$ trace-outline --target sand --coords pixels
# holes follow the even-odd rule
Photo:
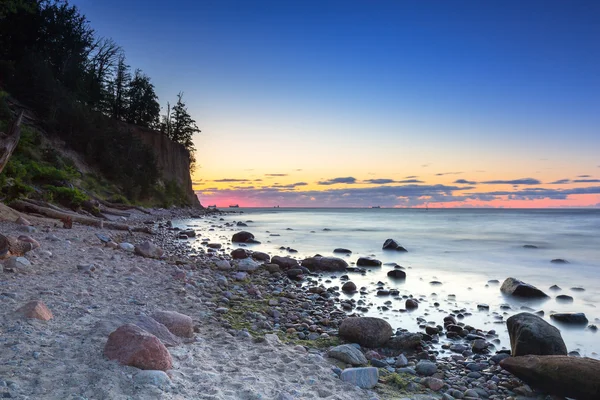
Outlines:
[[[345,399],[370,399],[376,397],[374,393],[340,381],[332,371],[332,364],[321,356],[307,351],[304,347],[278,343],[275,339],[258,343],[250,338],[234,337],[220,326],[205,303],[210,300],[202,288],[185,286],[173,277],[181,268],[169,262],[143,258],[127,252],[104,247],[95,234],[99,229],[76,225],[70,230],[54,227],[52,223],[38,219],[37,231],[29,235],[41,243],[41,247],[26,255],[33,265],[24,273],[0,272],[0,398],[5,392],[18,399]],[[173,358],[173,369],[167,372],[171,379],[144,384],[140,379],[145,376],[139,369],[120,365],[105,358],[103,351],[109,333],[124,323],[131,322],[140,314],[151,314],[156,310],[172,310],[191,316],[196,326],[195,339],[169,350]],[[33,299],[43,300],[55,317],[47,322],[23,318],[13,312],[18,308]],[[15,236],[23,234],[23,227],[10,222],[0,222],[0,233]],[[149,237],[143,234],[131,235],[103,230],[104,234],[121,234],[121,240],[136,243]],[[89,273],[79,271],[77,265],[94,264],[96,271]],[[195,279],[202,281],[202,268],[198,268]],[[148,218],[142,214],[134,215],[132,219]],[[214,284],[206,277],[206,285]]]

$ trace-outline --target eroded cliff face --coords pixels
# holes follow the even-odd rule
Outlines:
[[[190,205],[201,207],[200,203],[192,187],[192,182],[190,174],[190,163],[189,154],[183,145],[174,142],[159,132],[150,129],[131,125],[127,125],[130,132],[138,137],[148,146],[153,149],[157,159],[157,164],[161,171],[163,179],[167,181],[171,180],[176,182],[184,190],[189,201]]]

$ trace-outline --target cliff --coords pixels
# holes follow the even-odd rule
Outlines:
[[[186,196],[191,206],[202,207],[192,187],[192,182],[190,174],[190,163],[189,154],[183,145],[174,142],[159,132],[150,129],[132,125],[127,125],[127,127],[132,134],[140,138],[142,142],[151,148],[156,156],[158,166],[161,172],[164,181],[173,181],[177,183],[181,189],[185,191]]]

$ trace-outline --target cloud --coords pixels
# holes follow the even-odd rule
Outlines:
[[[324,185],[345,184],[352,184],[356,183],[356,179],[353,177],[341,177],[332,179],[329,180],[316,182],[320,185]]]
[[[415,179],[409,179],[397,181],[392,179],[381,178],[379,179],[371,179],[363,181],[362,183],[375,184],[382,185],[394,183],[423,183],[422,181]]]
[[[432,164],[430,163],[426,163],[428,164],[422,164],[421,167],[428,167]]]
[[[442,173],[436,173],[436,176],[453,175],[461,174],[464,172],[446,172]]]
[[[483,184],[500,184],[521,185],[537,185],[542,183],[539,180],[531,178],[521,178],[523,179],[509,180],[496,180],[486,181],[480,182]]]
[[[224,179],[213,180],[212,182],[218,182],[222,183],[231,182],[251,182],[251,180],[245,179],[226,178],[222,178]]]
[[[269,188],[282,189],[286,189],[290,190],[295,188],[299,186],[304,186],[309,185],[305,182],[299,182],[290,184],[283,185],[275,184],[268,187]]]
[[[272,177],[281,177],[288,176],[288,174],[276,173],[274,174],[265,174],[265,176]]]
[[[553,182],[548,183],[550,184],[563,184],[570,183],[570,179],[559,179],[561,180],[557,180]]]
[[[574,183],[600,183],[600,179],[580,179],[578,180],[573,180]]]
[[[478,196],[482,195],[489,196],[508,196],[509,199],[527,200],[538,199],[565,199],[569,196],[573,195],[592,194],[600,194],[600,186],[594,187],[575,188],[567,189],[558,189],[536,188],[532,188],[515,191],[498,191],[483,193],[472,193]]]
[[[589,178],[592,176],[588,175],[579,175],[576,177],[581,178]]]
[[[405,179],[409,179],[418,178],[418,176],[406,176]]]
[[[463,184],[474,185],[478,183],[474,181],[469,181],[465,179],[459,179],[454,181],[455,184]]]

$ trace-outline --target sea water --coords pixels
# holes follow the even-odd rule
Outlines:
[[[175,221],[180,228],[195,225],[202,229],[192,246],[199,249],[201,238],[216,241],[230,239],[234,232],[244,230],[251,231],[262,244],[248,245],[250,249],[276,255],[289,255],[302,259],[316,254],[341,257],[351,264],[362,256],[374,257],[385,263],[396,263],[404,267],[407,277],[405,281],[394,281],[386,276],[392,266],[369,268],[365,276],[351,272],[348,277],[359,287],[366,287],[370,293],[364,299],[372,307],[362,315],[386,318],[393,327],[419,331],[418,316],[443,326],[443,317],[450,312],[465,308],[473,314],[462,320],[465,324],[487,330],[496,330],[501,341],[497,348],[510,348],[505,321],[510,315],[527,310],[544,311],[544,319],[559,328],[569,351],[579,351],[581,355],[598,358],[600,351],[599,334],[583,327],[574,328],[555,323],[549,316],[552,312],[584,312],[591,324],[599,324],[600,312],[596,307],[600,301],[600,209],[540,209],[534,210],[490,209],[341,209],[256,208],[213,218]],[[502,295],[499,285],[488,284],[488,280],[499,280],[500,284],[508,277],[514,277],[538,287],[551,297],[545,301],[524,301]],[[387,289],[398,289],[401,295],[412,295],[423,300],[418,309],[407,313],[399,312],[404,306],[404,300],[376,296],[377,282],[383,282]],[[382,251],[382,245],[387,238],[393,238],[406,248],[408,252]],[[322,282],[327,286],[342,286],[337,278],[344,273],[325,274]],[[569,304],[559,303],[555,298],[559,293],[574,297],[574,302]],[[335,248],[349,248],[353,254],[346,256],[332,253]],[[247,227],[225,227],[225,222],[246,222]],[[392,304],[387,312],[377,308],[390,299]],[[489,304],[489,311],[477,311],[477,304]],[[279,247],[291,247],[299,252],[291,254]],[[556,284],[563,289],[557,293],[548,289]],[[565,259],[567,264],[550,263],[554,259]],[[342,296],[360,299],[360,294]],[[510,310],[500,309],[502,304],[511,306]],[[442,285],[432,285],[431,281],[440,281]],[[526,244],[538,248],[523,248]],[[585,291],[573,291],[574,286]]]

